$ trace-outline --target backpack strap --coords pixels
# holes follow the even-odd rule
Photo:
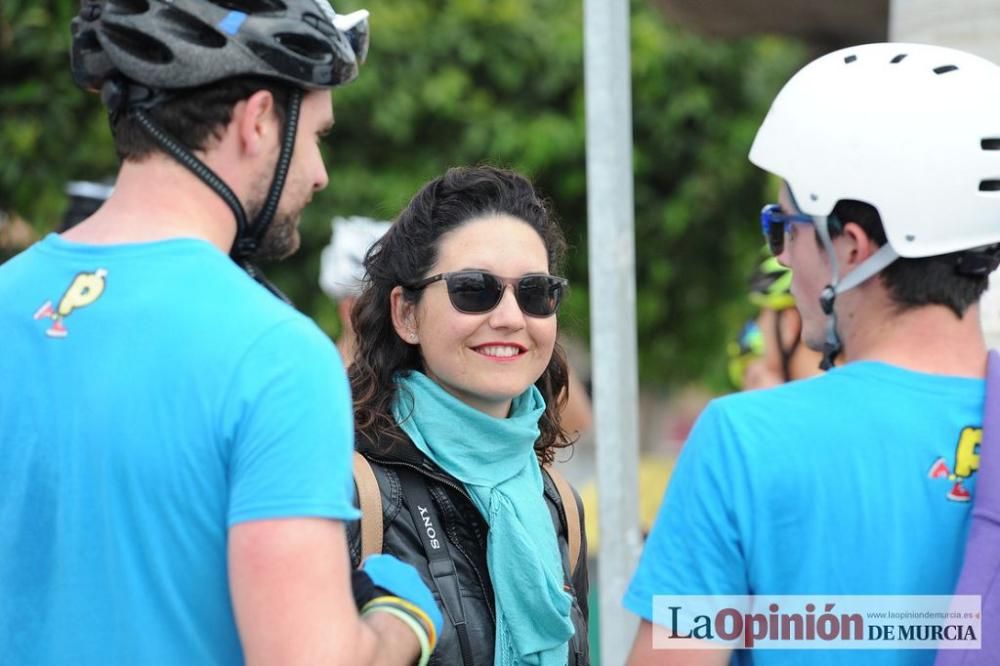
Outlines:
[[[360,520],[361,536],[361,561],[373,554],[378,554],[382,552],[383,539],[383,519],[381,495],[377,480],[369,462],[356,450],[353,457],[353,475],[358,494],[359,505],[362,515]]]
[[[580,516],[575,496],[571,487],[562,474],[551,465],[545,465],[544,468],[553,482],[559,495],[565,514],[567,526],[567,535],[570,575],[575,575],[581,550],[581,527]]]

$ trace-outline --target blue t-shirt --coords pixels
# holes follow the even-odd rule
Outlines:
[[[713,401],[700,417],[683,450],[624,602],[629,610],[652,622],[653,595],[799,595],[951,595],[960,571],[975,479],[969,457],[981,435],[985,389],[984,380],[923,374],[876,362],[855,362],[818,377],[770,389],[737,394]],[[734,663],[773,664],[932,664],[934,656],[930,651],[810,651],[768,650],[734,652]]]
[[[191,239],[109,246],[87,246],[50,236],[0,268],[0,662],[14,664],[239,664],[243,659],[230,601],[227,571],[227,530],[241,521],[292,516],[356,520],[350,465],[353,431],[348,385],[335,347],[313,323],[269,294],[209,243]]]

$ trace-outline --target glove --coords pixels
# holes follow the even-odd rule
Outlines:
[[[372,599],[386,593],[400,598],[416,606],[427,615],[434,625],[436,633],[440,635],[443,623],[443,616],[430,590],[414,567],[388,554],[377,554],[367,558],[360,569],[352,575],[352,584],[356,601],[361,608]]]

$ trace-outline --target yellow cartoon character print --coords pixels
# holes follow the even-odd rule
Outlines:
[[[982,442],[983,434],[982,427],[964,427],[960,434],[955,453],[954,465],[950,470],[945,458],[940,458],[934,462],[928,474],[931,479],[946,478],[954,483],[947,495],[948,499],[960,502],[968,502],[971,498],[971,494],[964,482],[978,469],[980,460],[979,449]]]
[[[107,270],[102,269],[91,272],[82,272],[77,274],[59,301],[57,306],[53,307],[51,300],[44,303],[34,314],[34,319],[38,320],[46,318],[53,320],[52,326],[44,332],[50,337],[57,338],[65,338],[68,333],[64,322],[66,318],[76,310],[87,306],[93,303],[103,294],[106,282]]]

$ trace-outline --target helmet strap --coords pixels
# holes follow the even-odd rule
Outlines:
[[[127,111],[153,139],[160,145],[162,149],[193,173],[204,182],[227,203],[234,215],[237,225],[237,238],[241,233],[246,233],[247,224],[245,212],[241,202],[232,190],[206,165],[150,118],[143,108],[131,107]]]
[[[261,269],[248,259],[239,259],[236,263],[246,271],[249,276],[283,302],[294,307],[294,305],[290,298],[285,294],[271,281],[266,276]]]
[[[231,253],[232,258],[256,281],[281,300],[289,305],[293,305],[291,299],[266,277],[262,270],[251,262],[275,215],[287,176],[295,142],[303,92],[297,88],[290,91],[281,148],[273,177],[266,201],[252,223],[241,232],[239,228]]]
[[[295,88],[290,91],[280,152],[268,194],[264,204],[255,218],[248,226],[238,227],[237,234],[230,255],[239,263],[254,256],[270,225],[276,212],[288,173],[294,146],[303,95],[301,89]]]
[[[837,296],[859,285],[880,272],[899,257],[889,243],[885,244],[841,280],[839,268],[828,226],[834,218],[830,216],[813,216],[817,233],[831,264],[831,282],[822,291],[819,301],[823,312],[827,315],[826,330],[826,337],[823,348],[823,356],[820,366],[821,370],[828,370],[833,367],[835,359],[842,350],[842,343],[837,328],[837,317],[835,309],[835,302]]]
[[[128,105],[130,86],[126,85],[124,94],[116,109],[112,108],[112,123],[116,113],[121,113],[121,107],[127,104],[127,111],[162,149],[199,178],[227,203],[235,218],[237,230],[230,256],[255,280],[283,301],[290,304],[290,299],[265,277],[262,271],[250,261],[256,252],[275,214],[288,173],[296,135],[303,91],[294,88],[290,93],[281,148],[268,195],[264,205],[252,223],[248,223],[244,207],[232,189],[206,165],[154,121],[145,111],[157,101]],[[138,86],[144,90],[150,90],[142,86]]]

